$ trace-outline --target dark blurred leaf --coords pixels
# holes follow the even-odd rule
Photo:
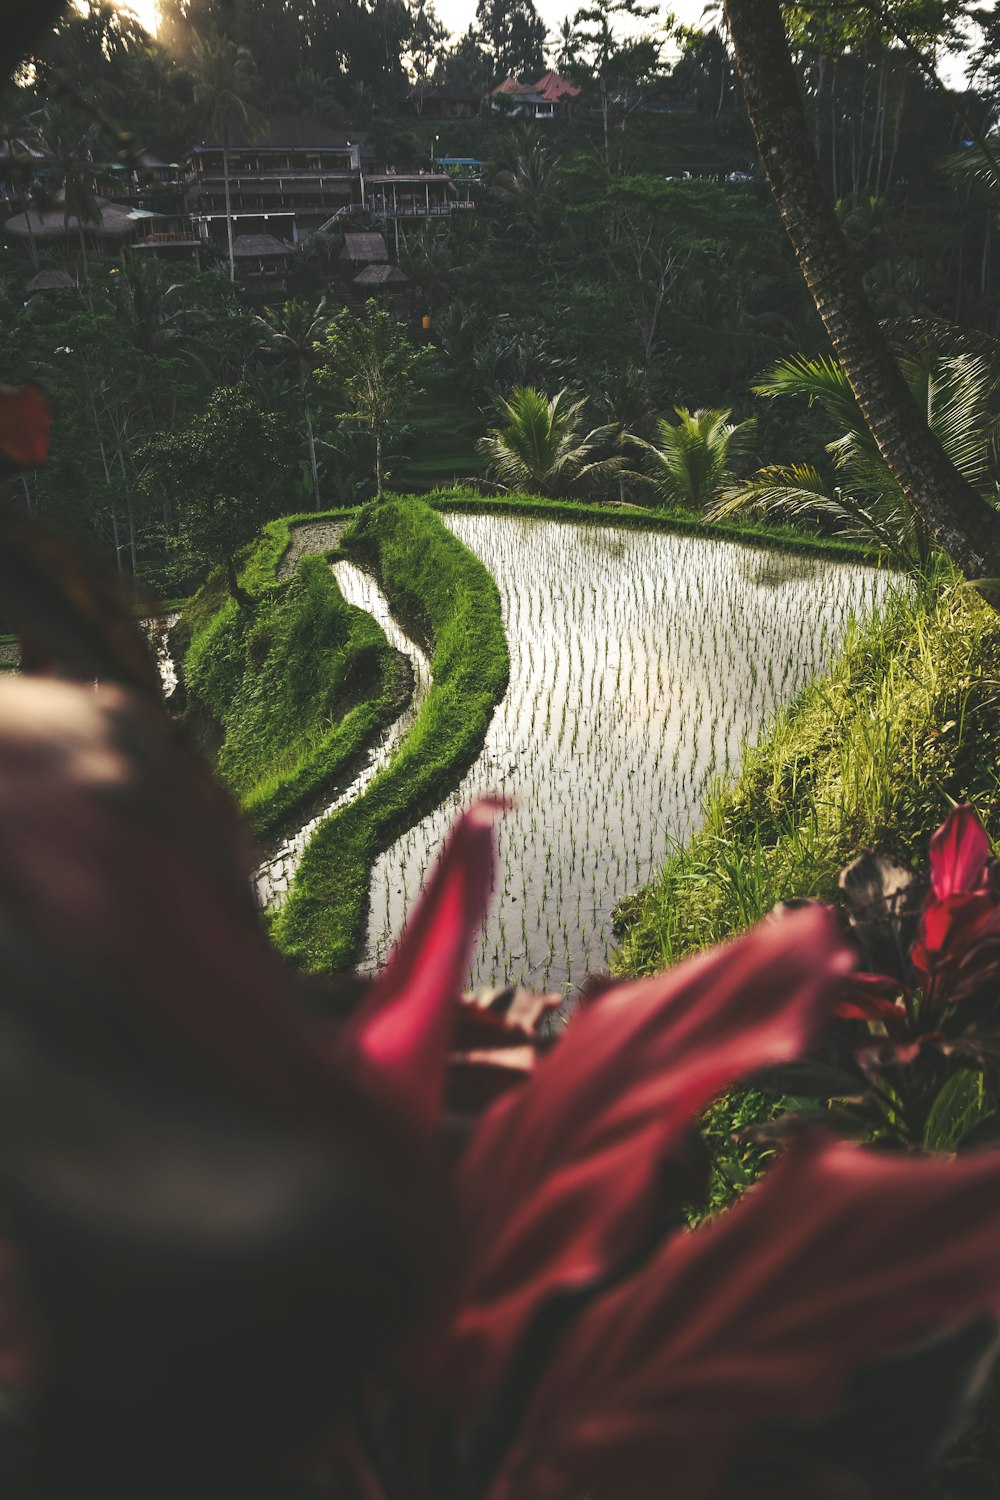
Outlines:
[[[148,643],[136,619],[136,601],[125,592],[119,580],[96,561],[88,561],[53,530],[0,505],[0,596],[22,638],[25,671],[53,670],[70,677],[117,682],[134,689],[159,705],[161,696],[159,676]]]

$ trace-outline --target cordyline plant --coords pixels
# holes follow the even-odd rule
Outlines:
[[[818,905],[783,913],[746,936],[651,979],[595,986],[557,1042],[540,1037],[548,1000],[520,992],[464,1000],[460,992],[493,879],[495,802],[481,802],[459,820],[387,967],[370,982],[353,976],[307,986],[268,945],[250,892],[251,859],[233,809],[169,722],[107,590],[58,543],[7,515],[0,540],[0,586],[28,612],[33,666],[86,681],[32,675],[0,684],[0,1371],[5,1381],[7,1494],[163,1497],[330,1495],[360,1500],[638,1500],[899,1494],[948,1436],[988,1364],[1000,1302],[1000,1151],[929,1160],[860,1147],[815,1130],[799,1137],[733,1209],[693,1232],[681,1212],[703,1185],[692,1124],[717,1093],[763,1068],[793,1063],[821,1043],[838,1009],[878,987],[849,977],[855,961],[834,914]],[[994,899],[963,848],[934,898],[970,930]],[[911,1391],[916,1370],[922,1398],[874,1422],[885,1392]]]
[[[960,1152],[1000,1140],[1000,863],[991,858],[989,839],[973,807],[958,805],[930,840],[928,874],[922,875],[892,856],[866,852],[843,871],[840,878],[846,932],[858,955],[859,968],[850,976],[837,1011],[841,1021],[828,1032],[814,1058],[765,1073],[757,1082],[776,1091],[810,1096],[828,1107],[795,1113],[749,1134],[759,1140],[822,1120],[828,1127],[899,1149]]]

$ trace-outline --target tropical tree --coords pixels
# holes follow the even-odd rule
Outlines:
[[[392,425],[401,419],[421,390],[420,373],[433,358],[433,350],[415,347],[394,317],[373,300],[367,302],[364,317],[357,317],[346,308],[329,322],[315,345],[321,364],[319,378],[334,390],[341,403],[343,417],[359,422],[374,437],[376,498],[383,495],[385,439]]]
[[[258,320],[264,347],[290,371],[296,381],[301,398],[307,441],[314,507],[321,508],[316,439],[309,399],[309,384],[318,361],[317,346],[327,326],[326,301],[323,297],[313,308],[299,300],[291,300],[279,307],[268,308]]]
[[[260,135],[266,124],[265,118],[252,102],[255,86],[253,58],[247,50],[215,31],[202,35],[193,31],[185,66],[193,78],[195,104],[205,131],[222,144],[225,201],[230,279],[235,281],[234,239],[229,162],[229,152],[235,130],[250,139]]]
[[[86,279],[88,268],[86,228],[101,225],[101,209],[96,187],[104,175],[93,157],[99,141],[99,132],[94,125],[82,126],[76,113],[62,105],[49,104],[42,115],[41,134],[49,170],[57,181],[62,195],[64,225],[68,227],[75,219],[80,244],[83,274]]]
[[[497,406],[504,425],[492,429],[476,445],[488,460],[489,469],[505,488],[553,497],[577,492],[584,484],[615,476],[623,465],[620,458],[601,459],[596,455],[614,438],[614,423],[606,424],[585,432],[583,418],[586,398],[573,399],[565,387],[551,399],[532,387],[516,387],[508,400],[499,400]]]
[[[143,468],[143,491],[161,501],[166,493],[172,500],[179,527],[179,538],[191,561],[200,568],[223,567],[231,596],[242,606],[250,602],[238,581],[236,563],[238,551],[251,540],[277,501],[278,482],[284,469],[285,447],[275,414],[263,410],[246,386],[219,387],[188,425],[177,432],[161,434],[141,448],[137,457]]]
[[[488,55],[492,78],[498,79],[541,71],[544,64],[543,52],[546,36],[546,25],[539,15],[533,0],[478,0],[476,19],[481,40]]]
[[[850,254],[822,176],[798,90],[779,0],[724,0],[745,98],[761,155],[799,263],[844,372],[878,448],[913,509],[920,514],[932,536],[970,579],[1000,578],[1000,517],[955,467],[919,411],[864,290],[859,269]]]
[[[760,470],[749,483],[729,488],[712,510],[717,517],[745,511],[764,516],[785,515],[832,519],[843,530],[870,536],[901,567],[923,569],[930,560],[934,542],[923,515],[894,475],[866,425],[842,368],[834,359],[797,357],[777,363],[755,390],[766,398],[801,396],[820,407],[844,433],[827,445],[838,479],[833,485],[811,464],[773,465]],[[901,369],[913,399],[956,469],[978,493],[990,488],[995,421],[990,400],[997,380],[987,359],[970,354],[939,358],[926,352],[902,359]]]
[[[681,505],[690,510],[702,512],[708,510],[733,480],[733,462],[747,452],[756,427],[753,418],[733,424],[730,409],[700,409],[693,412],[684,407],[675,407],[676,423],[663,418],[658,424],[658,440],[652,443],[633,434],[631,439],[648,455],[649,479],[662,505]]]

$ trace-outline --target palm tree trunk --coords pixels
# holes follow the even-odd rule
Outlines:
[[[231,204],[231,192],[229,168],[228,137],[228,130],[223,130],[223,158],[225,205],[227,228],[229,264],[231,282],[235,282],[234,240],[233,223]]]
[[[312,481],[314,508],[319,511],[321,504],[315,436],[304,378],[300,378],[300,389],[302,396],[306,427],[311,477]]]
[[[376,431],[376,498],[381,499],[383,491],[383,433],[380,426]]]
[[[747,106],[767,173],[802,272],[866,421],[890,469],[916,511],[923,517],[936,541],[968,578],[1000,577],[1000,518],[953,466],[916,407],[874,313],[823,183],[794,77],[779,0],[726,0],[726,11]]]

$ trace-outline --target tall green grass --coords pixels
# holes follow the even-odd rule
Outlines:
[[[251,830],[258,835],[272,831],[321,791],[348,780],[366,748],[398,708],[400,668],[375,620],[345,601],[324,557],[304,556],[291,580],[278,582],[275,571],[288,542],[289,517],[268,526],[244,563],[240,580],[253,597],[252,608],[239,608],[213,577],[188,610],[193,637],[183,663],[190,724],[241,804]]]
[[[509,662],[496,584],[481,562],[452,535],[428,506],[411,498],[390,498],[365,508],[343,539],[343,547],[378,578],[398,617],[431,656],[432,687],[414,724],[387,767],[377,775],[361,798],[337,811],[317,829],[305,851],[288,898],[273,923],[273,935],[280,948],[309,970],[342,969],[356,960],[364,940],[368,911],[370,870],[376,858],[404,831],[438,804],[477,757],[495,707],[507,685]]]
[[[1000,804],[1000,617],[951,572],[897,594],[884,613],[863,631],[853,630],[835,667],[777,719],[758,747],[749,752],[734,784],[714,787],[701,831],[667,861],[657,879],[618,908],[618,971],[626,975],[653,972],[752,925],[781,900],[797,896],[829,898],[836,893],[838,872],[863,847],[879,848],[913,861],[925,859],[928,836],[956,800],[974,801],[994,833]]]

